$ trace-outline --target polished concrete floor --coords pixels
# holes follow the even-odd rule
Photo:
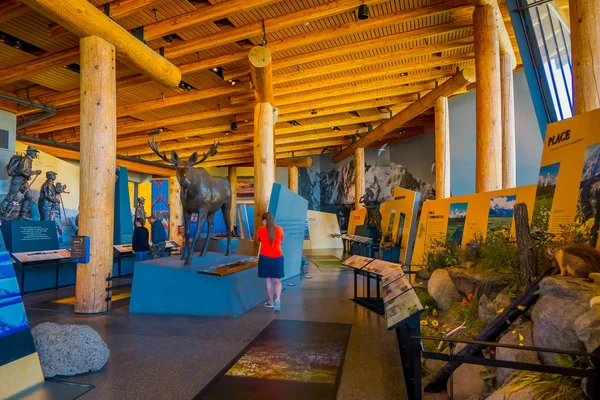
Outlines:
[[[75,316],[68,306],[40,302],[52,296],[64,297],[72,294],[72,288],[44,295],[26,296],[25,301],[31,327],[42,322],[88,324],[102,336],[111,351],[109,361],[102,371],[64,379],[70,381],[91,384],[96,387],[80,398],[84,400],[105,399],[190,399],[217,374],[272,320],[277,318],[308,321],[348,323],[353,325],[338,392],[337,399],[406,399],[395,332],[386,330],[384,318],[352,302],[353,276],[351,272],[325,269],[321,270],[311,263],[308,272],[312,279],[294,278],[284,282],[285,291],[282,296],[282,311],[278,313],[260,306],[237,318],[221,318],[142,315],[128,315],[127,301],[118,302],[116,308],[106,315],[90,317]]]

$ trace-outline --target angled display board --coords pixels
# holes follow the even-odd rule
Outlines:
[[[282,227],[284,234],[284,239],[281,246],[284,258],[284,270],[286,279],[299,275],[301,271],[302,255],[302,250],[304,238],[305,223],[307,219],[307,215],[308,201],[280,184],[274,183],[272,191],[268,211],[274,215],[275,219],[275,224]]]
[[[600,108],[596,110],[548,125],[538,180],[532,223],[536,228],[554,233],[558,233],[564,229],[573,229],[576,241],[598,248],[598,236],[600,217],[600,133],[598,129],[600,123]]]
[[[362,208],[357,210],[352,210],[350,213],[347,232],[350,236],[355,234],[355,230],[357,226],[364,224],[366,216],[366,208]]]
[[[425,263],[424,255],[431,242],[449,240],[463,247],[479,235],[485,238],[488,232],[503,228],[509,228],[514,235],[514,221],[513,217],[514,205],[521,202],[527,204],[528,210],[532,210],[537,186],[531,185],[522,187],[435,200],[429,200],[424,202],[416,235],[413,258],[413,264],[420,265]],[[532,218],[531,211],[528,218]]]
[[[406,264],[410,264],[412,260],[412,256],[417,225],[417,217],[421,194],[413,191],[398,187],[395,187],[393,191],[393,200],[392,200],[381,205],[382,221],[382,231],[385,233],[391,230],[394,242],[400,245],[400,262]],[[390,211],[389,218],[385,218],[384,211],[387,213],[388,208]],[[392,216],[394,210],[396,215]]]
[[[0,252],[0,398],[8,398],[44,381],[40,363],[34,344],[11,259],[8,252]]]
[[[311,249],[343,249],[343,243],[340,237],[340,229],[338,220],[336,214],[314,211],[309,209],[307,219],[310,238]]]

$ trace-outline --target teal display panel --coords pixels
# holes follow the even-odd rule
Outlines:
[[[18,220],[14,221],[3,221],[1,229],[7,251],[12,253],[48,250],[55,250],[59,248],[58,238],[55,221],[39,221]]]
[[[128,185],[128,172],[126,168],[120,166],[117,176],[117,180],[115,184],[115,196],[114,219],[114,244],[127,244],[131,243],[133,232],[133,218],[131,210],[131,205],[133,204],[130,199]]]

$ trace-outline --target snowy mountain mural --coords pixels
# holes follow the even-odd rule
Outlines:
[[[355,197],[354,180],[355,163],[353,159],[341,165],[335,165],[330,162],[330,154],[320,156],[313,156],[313,160],[321,156],[320,160],[326,159],[317,164],[323,168],[313,167],[309,169],[300,169],[299,189],[301,195],[309,201],[309,209],[337,214],[341,230],[346,229],[350,211],[354,208]],[[435,191],[434,184],[428,183],[411,173],[407,167],[398,163],[390,162],[383,157],[367,157],[365,167],[365,177],[366,185],[374,194],[377,202],[381,203],[392,199],[393,188],[396,186],[420,192],[422,201],[435,198]],[[431,164],[430,160],[424,159],[423,163],[427,165],[427,170]]]

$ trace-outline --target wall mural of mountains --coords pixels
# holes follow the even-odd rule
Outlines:
[[[350,211],[354,208],[355,195],[354,184],[354,176],[355,164],[353,160],[346,164],[322,170],[317,168],[300,169],[300,194],[309,201],[309,209],[317,211],[331,212],[337,214],[342,230],[346,229]],[[367,159],[365,170],[366,187],[372,190],[378,203],[391,200],[393,187],[397,186],[421,193],[421,201],[435,198],[435,185],[425,182],[411,173],[405,166],[393,162],[385,163]],[[330,157],[328,154],[320,157]]]

